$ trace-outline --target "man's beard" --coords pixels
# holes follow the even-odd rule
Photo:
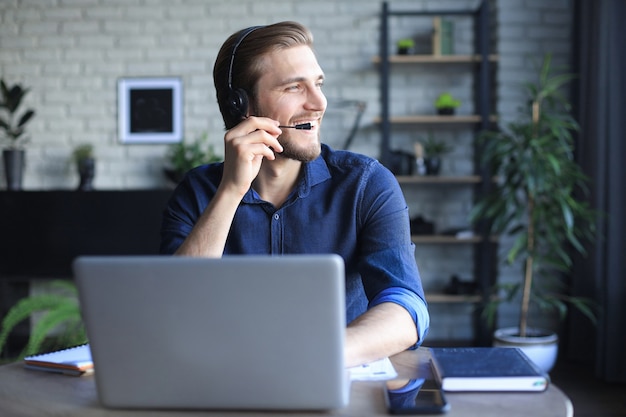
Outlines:
[[[279,158],[284,158],[291,159],[303,162],[307,162],[315,160],[321,154],[321,144],[319,140],[309,144],[306,147],[298,146],[298,143],[291,138],[285,141],[281,141],[279,136],[279,141],[283,147],[283,152],[275,154]]]
[[[293,138],[291,134],[296,132],[284,132],[278,139],[283,148],[283,152],[279,153],[277,151],[275,154],[277,158],[283,158],[296,160],[302,162],[307,162],[315,160],[321,153],[321,143],[318,129],[317,134],[317,139],[314,143],[307,139],[307,145],[303,146],[299,145],[298,140]],[[261,116],[266,114],[263,109],[255,100],[253,103],[253,114]],[[319,123],[317,129],[321,127]]]

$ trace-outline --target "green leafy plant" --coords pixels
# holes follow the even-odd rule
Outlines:
[[[409,38],[402,38],[404,39],[399,39],[397,42],[397,46],[400,48],[410,48],[414,47],[414,43],[413,39]]]
[[[437,98],[434,103],[435,108],[439,110],[446,109],[454,109],[458,108],[461,104],[460,100],[455,98],[451,93],[447,92],[440,94]]]
[[[72,153],[72,158],[76,163],[80,163],[82,161],[89,159],[93,159],[94,156],[93,151],[93,144],[83,144],[75,147]]]
[[[430,135],[424,140],[423,144],[425,156],[426,158],[433,157],[439,157],[452,151],[453,147],[446,142],[441,140],[437,140],[434,136]]]
[[[71,281],[59,280],[54,280],[49,285],[51,292],[28,296],[21,299],[10,309],[2,321],[0,335],[0,353],[6,345],[9,336],[15,327],[24,320],[30,319],[37,314],[42,314],[32,328],[27,345],[20,354],[20,358],[47,350],[55,350],[77,345],[87,341],[77,296],[77,289]],[[58,334],[52,335],[57,330]]]
[[[29,140],[25,133],[26,124],[35,116],[35,111],[29,108],[20,114],[20,109],[22,101],[29,90],[18,84],[11,86],[7,85],[3,79],[0,79],[0,91],[1,95],[0,110],[0,129],[3,133],[4,138],[8,140],[10,149],[18,149]]]
[[[402,38],[397,41],[396,44],[398,52],[398,54],[407,54],[411,53],[415,45],[415,43],[413,39],[409,38]]]
[[[529,104],[520,109],[520,120],[509,124],[503,131],[488,132],[480,137],[482,162],[488,167],[492,167],[493,173],[498,180],[489,193],[477,203],[471,214],[472,222],[489,221],[491,233],[501,234],[506,232],[513,237],[513,244],[505,253],[504,260],[508,265],[520,260],[523,269],[520,280],[495,287],[496,295],[493,301],[487,305],[484,312],[490,324],[494,321],[498,303],[520,298],[519,333],[523,338],[526,334],[530,305],[549,310],[555,309],[563,319],[569,306],[574,306],[594,322],[595,317],[591,300],[569,296],[562,276],[572,269],[571,253],[586,254],[585,243],[595,240],[595,221],[598,214],[580,197],[586,194],[588,179],[574,159],[574,143],[572,133],[579,127],[570,114],[570,105],[560,92],[560,88],[572,80],[573,74],[551,75],[551,55],[546,55],[537,82],[525,84]]]
[[[223,159],[215,153],[212,145],[208,143],[208,134],[205,132],[189,143],[184,140],[176,144],[170,145],[167,155],[165,173],[175,182],[179,182],[186,172],[198,166],[214,162],[218,162]]]

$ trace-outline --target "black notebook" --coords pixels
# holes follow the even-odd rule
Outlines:
[[[546,390],[549,384],[549,376],[535,365],[519,348],[499,347],[461,347],[459,348],[431,348],[433,370],[444,391],[462,391],[466,392],[477,391],[534,391],[538,392]]]

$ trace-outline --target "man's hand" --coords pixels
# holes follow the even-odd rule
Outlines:
[[[194,226],[191,232],[176,252],[177,255],[208,257],[221,257],[235,213],[243,197],[250,187],[259,172],[263,158],[274,160],[275,156],[274,152],[282,152],[283,148],[277,139],[282,132],[278,126],[278,122],[268,118],[254,117],[249,117],[225,134],[225,154],[223,178],[215,195]]]
[[[224,137],[225,149],[224,172],[220,188],[225,192],[234,192],[242,198],[249,188],[259,172],[263,158],[275,160],[275,152],[282,152],[283,148],[277,139],[282,132],[277,121],[268,118],[251,116],[227,132]]]

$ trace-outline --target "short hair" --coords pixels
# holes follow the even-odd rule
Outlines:
[[[231,35],[224,43],[218,53],[213,70],[213,75],[218,105],[225,123],[225,128],[230,129],[242,121],[235,118],[229,110],[229,94],[231,90],[229,84],[229,70],[231,63],[231,56],[236,42],[241,41],[237,48],[232,67],[231,81],[232,89],[243,89],[247,94],[252,106],[256,101],[256,85],[264,69],[261,64],[263,56],[273,52],[300,45],[306,45],[313,48],[313,36],[309,29],[299,23],[291,21],[287,21],[259,27],[248,33],[242,41],[240,36],[251,28],[241,30]]]

